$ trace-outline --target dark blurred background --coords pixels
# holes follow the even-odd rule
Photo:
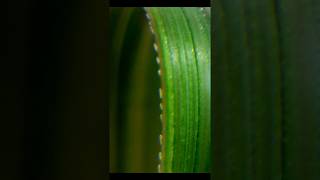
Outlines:
[[[51,1],[41,0],[20,0],[8,2],[8,21],[7,52],[2,55],[1,75],[3,79],[1,83],[1,101],[3,106],[1,116],[2,130],[1,159],[3,166],[0,179],[5,180],[18,179],[48,180],[81,179],[91,180],[98,179],[106,179],[108,170],[108,83],[107,36],[108,12],[107,3],[102,0],[57,0]]]

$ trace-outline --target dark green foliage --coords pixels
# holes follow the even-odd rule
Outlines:
[[[262,0],[258,1],[240,0],[225,0],[215,2],[214,15],[214,37],[212,70],[214,127],[213,132],[213,175],[214,179],[233,180],[298,180],[302,179],[315,180],[320,178],[320,61],[320,1],[276,1]]]

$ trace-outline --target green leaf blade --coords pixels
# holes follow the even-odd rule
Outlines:
[[[210,164],[210,63],[210,33],[209,29],[210,19],[210,13],[206,12],[199,8],[147,8],[147,11],[151,16],[152,27],[155,31],[157,44],[159,48],[158,53],[161,60],[160,66],[164,98],[163,103],[163,132],[164,142],[163,140],[161,171],[166,172],[207,172]]]

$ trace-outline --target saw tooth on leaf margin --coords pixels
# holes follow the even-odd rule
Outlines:
[[[162,90],[163,89],[159,88],[159,94],[161,100],[162,98]]]
[[[160,60],[159,56],[158,55],[158,47],[156,43],[155,38],[156,38],[154,29],[153,29],[151,17],[150,17],[146,8],[144,8],[147,20],[148,20],[149,27],[152,34],[153,34],[154,40],[153,47],[156,53],[156,61],[159,66],[158,74],[161,78]],[[162,90],[160,86],[159,91],[159,96],[161,101],[160,102],[160,108],[161,112],[160,115],[161,126],[163,126],[162,123],[163,123],[162,114],[163,109],[162,104]],[[161,168],[162,154],[161,150],[160,151],[158,157],[159,161],[158,168],[158,172],[161,172]],[[160,149],[163,149],[162,148],[162,133],[160,133],[159,137]]]

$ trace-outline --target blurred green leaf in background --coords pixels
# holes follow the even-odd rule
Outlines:
[[[213,110],[214,123],[213,138],[214,143],[213,154],[213,175],[215,179],[232,180],[316,180],[320,179],[320,57],[320,1],[308,0],[280,0],[276,1],[264,0],[255,1],[247,0],[217,0],[214,5],[214,44],[213,48],[214,54],[212,83],[214,87],[212,93],[214,103]]]
[[[160,84],[160,79],[157,73],[158,66],[155,60],[156,55],[152,46],[153,38],[145,18],[145,13],[142,8],[111,8],[110,22],[111,24],[111,35],[112,39],[111,44],[111,58],[114,69],[112,80],[110,119],[110,168],[111,172],[157,172],[158,154],[160,150],[159,137],[161,126],[159,117],[160,113],[159,105],[160,101],[158,91]]]

